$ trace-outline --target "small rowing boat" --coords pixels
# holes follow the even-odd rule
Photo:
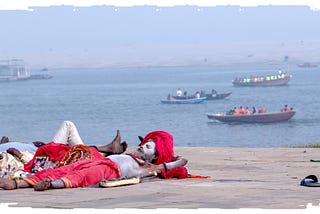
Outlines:
[[[288,110],[290,111],[275,112],[267,113],[258,113],[246,115],[245,114],[241,115],[234,115],[218,114],[214,114],[208,113],[207,116],[210,119],[218,120],[218,121],[230,123],[270,123],[286,121],[290,119],[295,115],[296,111],[292,110]]]
[[[198,98],[184,99],[176,99],[172,98],[164,100],[161,100],[161,103],[168,104],[198,104],[204,102],[206,99],[206,97],[202,97]]]
[[[201,96],[202,97],[206,97],[206,100],[216,100],[223,99],[227,97],[232,94],[232,92],[220,93],[207,93],[207,94],[202,91]],[[194,95],[189,95],[185,96],[187,95],[178,96],[174,95],[176,96],[172,96],[172,98],[179,100],[191,99],[194,98]]]
[[[208,101],[209,100],[214,100],[223,99],[227,97],[232,94],[232,92],[229,92],[225,93],[220,93],[212,94],[214,93],[209,94],[205,94],[205,95]]]

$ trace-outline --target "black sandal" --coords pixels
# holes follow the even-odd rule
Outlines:
[[[318,178],[314,175],[310,175],[306,177],[300,182],[301,187],[302,186],[313,187],[320,187],[320,183],[318,182]]]

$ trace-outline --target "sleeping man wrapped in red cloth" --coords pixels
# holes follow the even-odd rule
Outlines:
[[[173,138],[171,134],[165,131],[155,131],[148,134],[143,138],[140,137],[141,142],[134,154],[122,154],[110,155],[105,158],[96,151],[88,158],[77,160],[76,162],[54,168],[50,168],[37,172],[31,176],[17,180],[0,179],[0,188],[9,190],[19,188],[33,187],[34,190],[41,191],[49,189],[68,188],[72,188],[89,186],[97,184],[103,180],[143,177],[147,176],[156,175],[162,178],[185,178],[189,176],[186,166],[187,160],[179,156],[174,156],[174,147]]]

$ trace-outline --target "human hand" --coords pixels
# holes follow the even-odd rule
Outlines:
[[[17,157],[20,158],[22,157],[22,154],[18,149],[14,148],[11,148],[7,149],[7,152],[12,155]]]

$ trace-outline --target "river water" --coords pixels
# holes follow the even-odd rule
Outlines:
[[[76,69],[63,69],[49,70],[54,78],[46,80],[32,80],[13,82],[1,82],[0,87],[0,106],[1,116],[0,135],[6,135],[15,140],[30,142],[35,140],[50,141],[63,120],[71,120],[77,125],[80,135],[88,145],[110,143],[118,128],[122,134],[122,139],[127,141],[130,146],[138,145],[138,135],[144,136],[149,132],[155,130],[166,130],[173,135],[176,146],[255,147],[276,147],[319,142],[320,118],[319,93],[320,68],[299,68],[294,65],[286,67],[279,65],[256,65],[248,66],[240,65],[238,66],[181,67],[137,68]],[[206,113],[224,113],[235,106],[264,107],[269,111],[278,111],[286,104],[298,111],[293,118],[286,122],[271,124],[250,124],[232,125],[208,120]],[[233,92],[227,99],[221,100],[206,101],[200,104],[174,105],[162,104],[160,100],[165,99],[168,93],[175,94],[178,87],[191,93],[199,90],[204,90],[208,92],[214,89],[219,92]],[[275,74],[280,67],[284,72],[289,70],[292,78],[287,86],[255,88],[248,88],[234,87],[231,82],[235,77],[243,76]]]

